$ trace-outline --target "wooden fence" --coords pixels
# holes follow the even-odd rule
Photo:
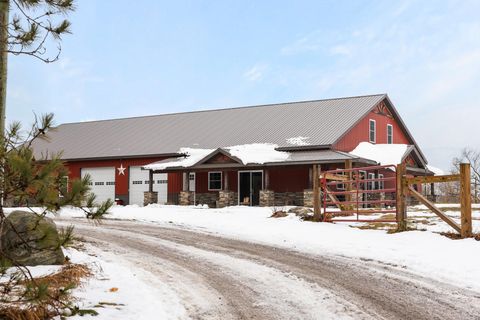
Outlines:
[[[407,226],[407,209],[406,200],[408,196],[412,196],[438,216],[460,234],[462,238],[468,237],[472,237],[472,221],[471,198],[470,171],[470,164],[460,164],[460,174],[433,176],[429,176],[407,177],[405,164],[400,164],[396,166],[396,219],[399,230],[406,230]],[[451,218],[433,203],[414,188],[414,185],[437,183],[444,183],[447,182],[460,182],[460,206],[461,212],[460,223],[458,223]],[[313,168],[314,183],[313,187],[314,195],[314,220],[321,221],[320,178],[326,179],[316,165]],[[339,183],[346,182],[339,178]],[[339,208],[344,207],[339,205],[337,199],[337,204]],[[352,170],[350,166],[347,170]]]

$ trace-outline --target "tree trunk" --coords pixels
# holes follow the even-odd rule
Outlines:
[[[0,146],[3,145],[5,125],[6,103],[7,70],[8,46],[8,32],[9,10],[9,0],[0,0],[0,67]]]
[[[0,150],[4,149],[5,126],[6,104],[7,69],[8,47],[8,33],[9,11],[9,0],[0,0]],[[4,199],[4,195],[3,190],[4,190],[3,167],[3,156],[2,159],[2,163],[0,173],[0,206],[3,207]]]

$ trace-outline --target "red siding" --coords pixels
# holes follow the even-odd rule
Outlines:
[[[174,172],[172,173],[168,173],[168,193],[171,194],[178,193],[182,191],[183,183],[183,176],[181,172]]]
[[[70,172],[69,179],[81,178],[81,168],[104,167],[112,167],[119,168],[121,164],[126,168],[125,175],[119,175],[117,170],[115,170],[115,195],[118,196],[119,195],[124,196],[128,195],[129,181],[129,173],[128,168],[131,166],[139,166],[148,164],[165,158],[158,157],[154,158],[128,159],[103,160],[81,161],[70,161],[65,163]]]
[[[372,111],[355,126],[340,140],[335,144],[334,148],[341,151],[349,152],[356,148],[360,142],[369,142],[369,119],[372,119],[376,121],[376,143],[382,144],[387,143],[387,124],[393,125],[393,144],[413,144],[407,137],[396,120],[385,115],[377,114]]]
[[[227,174],[228,176],[228,189],[231,191],[237,192],[238,186],[238,171],[225,171],[212,169],[211,172],[216,171],[222,171],[222,189],[225,189],[225,180]],[[199,193],[217,192],[219,191],[208,191],[208,172],[206,171],[196,172],[196,192]]]
[[[292,166],[290,167],[274,167],[268,169],[269,173],[269,189],[278,192],[299,192],[308,189],[309,177],[309,166]]]

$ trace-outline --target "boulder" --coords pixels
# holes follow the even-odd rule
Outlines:
[[[305,207],[295,207],[288,210],[288,213],[292,213],[299,217],[304,218],[308,217],[312,215],[313,215],[313,211],[309,208]]]
[[[55,224],[52,219],[46,217],[42,217],[30,212],[22,211],[14,211],[6,217],[0,233],[0,245],[3,253],[9,258],[20,264],[28,266],[62,264],[64,263],[65,259],[63,252],[59,245],[59,235]]]

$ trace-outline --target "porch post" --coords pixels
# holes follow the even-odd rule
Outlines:
[[[350,182],[346,184],[346,192],[347,190],[346,196],[345,198],[346,202],[350,202],[352,198],[351,195],[352,187],[352,183]],[[350,159],[346,160],[345,161],[345,169],[348,170],[352,169],[352,160]],[[350,180],[351,181],[353,176],[351,171],[350,170],[347,174],[348,180]],[[347,207],[351,210],[354,209],[352,208],[354,207],[349,204]]]
[[[150,193],[153,192],[153,170],[149,170],[149,191]]]
[[[269,190],[270,177],[269,176],[269,170],[267,169],[264,171],[265,173],[264,190]]]
[[[229,189],[229,177],[228,173],[230,172],[227,171],[223,171],[224,179],[224,188],[222,188],[226,191],[230,190]]]
[[[183,172],[183,191],[189,191],[189,173],[187,172]]]
[[[313,189],[313,172],[311,166],[309,169],[308,185],[308,189]]]
[[[321,169],[321,166],[319,165],[314,164],[312,169],[313,173],[313,202],[314,212],[313,221],[319,222],[321,220],[320,197],[321,192],[320,191],[319,181]]]

